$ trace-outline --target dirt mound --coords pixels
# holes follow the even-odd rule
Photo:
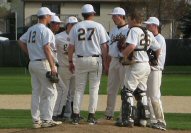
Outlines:
[[[83,122],[78,125],[74,125],[67,123],[65,123],[56,127],[49,128],[33,129],[8,129],[0,130],[0,133],[126,133],[124,132],[133,133],[164,133],[164,132],[165,131],[162,131],[150,128],[136,127],[132,128],[122,127],[118,127],[114,126],[114,121],[100,120],[98,124],[96,125],[89,125],[85,122]],[[191,131],[185,131],[173,130],[169,130],[165,132],[165,133],[186,133],[190,133]]]

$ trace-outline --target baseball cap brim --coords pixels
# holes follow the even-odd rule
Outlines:
[[[142,23],[146,24],[153,24],[151,22],[145,21],[145,22]]]
[[[51,12],[47,15],[55,16],[53,15],[57,15],[55,13]]]
[[[118,15],[125,16],[125,14],[115,13],[110,13],[107,15]]]

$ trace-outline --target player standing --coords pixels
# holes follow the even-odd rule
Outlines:
[[[108,14],[111,15],[112,15],[113,22],[114,22],[116,26],[114,27],[110,33],[110,39],[111,39],[108,46],[109,48],[109,57],[110,61],[108,77],[108,90],[107,105],[105,114],[107,120],[111,120],[113,118],[116,100],[117,95],[120,87],[123,87],[123,83],[126,69],[125,68],[119,61],[119,54],[120,52],[117,46],[118,42],[118,40],[124,38],[124,41],[127,36],[128,31],[129,29],[127,24],[125,20],[125,16],[126,14],[124,9],[120,7],[117,7],[113,9],[112,13]]]
[[[89,102],[89,106],[88,110],[89,110],[88,120],[89,124],[96,124],[96,121],[94,116],[96,111],[98,98],[98,92],[100,83],[100,79],[102,74],[102,59],[101,55],[103,51],[103,56],[104,62],[106,59],[107,42],[109,41],[109,37],[107,33],[102,25],[94,21],[93,20],[95,13],[93,6],[89,4],[85,4],[82,8],[82,16],[84,17],[84,21],[79,22],[75,25],[74,26],[70,32],[70,44],[68,50],[69,64],[69,68],[72,73],[73,73],[75,68],[75,77],[76,81],[75,88],[76,86],[73,104],[73,109],[74,113],[73,118],[73,124],[78,124],[79,122],[79,117],[80,109],[86,85],[87,79],[89,82],[89,89],[90,95]],[[74,69],[73,58],[73,54],[75,50],[76,58],[76,64]]]
[[[61,120],[66,120],[66,118],[70,118],[72,113],[71,104],[73,100],[74,93],[75,87],[75,78],[74,74],[69,71],[68,53],[69,37],[69,33],[72,28],[78,21],[76,17],[72,16],[71,16],[67,19],[66,26],[66,30],[60,33],[55,36],[56,41],[57,55],[59,67],[58,68],[58,72],[62,80],[66,86],[66,90],[60,90],[60,95],[58,91],[57,103],[55,107],[55,114],[58,114],[56,115],[55,115],[54,119]],[[73,56],[73,60],[75,60],[74,58]],[[67,102],[68,100],[68,104],[66,104]],[[66,115],[66,111],[68,111],[67,113]],[[62,118],[65,117],[64,119]]]
[[[134,63],[130,64],[126,73],[124,82],[124,86],[121,92],[122,106],[122,122],[120,126],[122,126],[133,127],[135,118],[134,117],[134,107],[135,109],[133,96],[134,94],[136,101],[137,99],[137,107],[139,111],[140,109],[140,114],[138,114],[140,127],[141,126],[146,126],[146,119],[148,119],[150,113],[149,112],[148,108],[146,92],[147,88],[147,81],[150,71],[149,59],[146,51],[149,47],[153,50],[156,51],[157,55],[158,56],[160,52],[159,45],[152,33],[146,30],[144,30],[140,27],[143,19],[143,17],[142,13],[135,11],[131,13],[130,13],[128,17],[128,23],[131,28],[128,35],[126,40],[126,44],[128,45],[122,52],[121,56],[128,57],[133,51],[133,55],[132,59]]]
[[[158,60],[158,65],[156,66],[151,66],[151,72],[148,79],[147,84],[148,88],[147,89],[148,102],[150,105],[151,121],[151,123],[150,123],[153,128],[161,129],[162,130],[166,130],[166,123],[164,118],[164,114],[162,106],[161,98],[161,94],[160,90],[162,75],[162,71],[164,68],[165,61],[166,55],[166,43],[164,37],[160,34],[158,29],[159,27],[159,22],[158,18],[154,17],[150,17],[147,21],[143,22],[146,24],[147,29],[153,33],[156,39],[160,45],[161,51]]]
[[[58,94],[57,96],[55,105],[53,113],[53,120],[56,121],[64,121],[63,116],[64,116],[66,101],[66,96],[68,92],[66,86],[63,81],[59,71],[61,69],[59,63],[58,59],[57,55],[58,56],[57,52],[58,50],[56,46],[57,46],[57,44],[55,45],[51,45],[51,49],[53,54],[54,60],[58,68],[58,75],[59,81],[56,85],[57,90]],[[58,16],[54,15],[53,15],[51,19],[50,26],[51,31],[55,34],[60,30],[60,25],[62,22],[59,18]]]
[[[49,25],[51,25],[49,27],[54,34],[57,34],[58,33],[60,29],[60,25],[62,22],[57,15],[53,15],[51,19],[51,21]]]
[[[51,71],[52,76],[57,74],[57,68],[55,65],[50,46],[51,44],[55,44],[55,39],[53,34],[50,29],[49,30],[46,26],[51,20],[51,16],[54,15],[47,7],[42,7],[38,10],[37,14],[39,21],[38,23],[28,29],[28,31],[23,35],[21,37],[19,41],[19,45],[23,51],[29,55],[30,62],[29,65],[29,71],[31,75],[32,93],[31,111],[33,123],[33,127],[36,128],[45,127],[49,127],[54,126],[61,123],[54,122],[52,119],[53,111],[53,110],[57,93],[56,89],[55,84],[51,83],[46,77],[46,75],[47,71]]]

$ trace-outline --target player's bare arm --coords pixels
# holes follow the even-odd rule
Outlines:
[[[75,50],[75,46],[73,45],[69,45],[68,48],[68,57],[69,65],[69,69],[71,73],[74,73],[75,67],[73,63],[73,54]]]
[[[43,47],[44,49],[44,51],[50,66],[52,75],[56,75],[57,74],[57,70],[55,65],[54,60],[51,53],[51,49],[49,44],[47,44]]]
[[[109,54],[109,46],[107,44],[107,63],[108,67],[109,67],[111,60],[111,56]]]
[[[156,50],[155,53],[158,60],[161,50],[161,49]]]
[[[136,47],[136,45],[130,44],[122,51],[122,53],[124,57],[128,57],[129,56],[132,51],[133,53],[133,51]]]
[[[19,40],[18,42],[19,46],[24,52],[25,53],[28,55],[28,53],[27,44]]]
[[[109,69],[108,63],[107,59],[108,61],[107,57],[108,59],[108,50],[107,43],[105,43],[101,45],[102,53],[103,60],[104,66],[104,68],[107,75],[108,71],[108,67]]]

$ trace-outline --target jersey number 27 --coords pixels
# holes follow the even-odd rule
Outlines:
[[[95,29],[94,28],[90,28],[84,29],[85,28],[82,28],[78,29],[78,41],[84,41],[86,38],[87,35],[87,40],[91,40],[92,38],[93,33],[94,34]],[[86,32],[87,30],[87,34]]]

